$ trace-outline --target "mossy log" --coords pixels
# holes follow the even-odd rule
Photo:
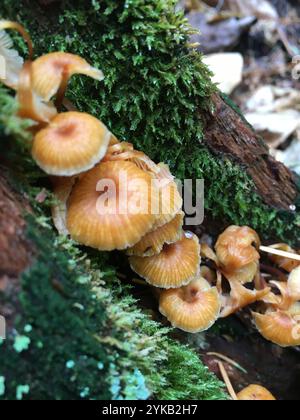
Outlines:
[[[264,240],[288,241],[299,245],[300,232],[299,199],[298,182],[285,167],[270,157],[266,146],[242,117],[236,107],[220,94],[212,83],[209,71],[203,63],[201,55],[189,48],[190,29],[181,12],[174,12],[176,0],[133,0],[73,1],[63,0],[46,4],[35,0],[15,2],[4,0],[0,7],[0,14],[6,18],[17,19],[27,27],[33,38],[37,55],[50,51],[63,50],[80,54],[103,70],[106,77],[103,85],[80,78],[75,78],[70,86],[68,97],[79,109],[100,117],[119,138],[134,143],[136,147],[145,151],[155,160],[167,162],[179,179],[204,178],[206,187],[205,206],[209,231],[215,227],[222,228],[229,224],[249,225],[258,231]],[[20,42],[19,46],[26,53],[26,47]]]

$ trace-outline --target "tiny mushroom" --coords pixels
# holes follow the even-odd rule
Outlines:
[[[259,385],[250,385],[237,394],[237,397],[239,401],[276,401],[276,398],[265,388]]]
[[[33,62],[32,73],[33,88],[38,95],[45,101],[47,102],[58,93],[60,102],[62,102],[69,79],[76,74],[80,74],[88,76],[101,82],[104,78],[102,71],[93,67],[84,59],[76,55],[64,52],[53,52],[40,57]]]
[[[176,242],[180,240],[182,236],[182,229],[183,225],[184,213],[183,212],[179,212],[172,221],[161,227],[149,233],[141,239],[141,241],[132,248],[127,251],[127,255],[132,256],[146,257],[153,256],[159,254],[162,250],[165,244],[169,245]]]
[[[72,176],[87,171],[96,165],[104,156],[106,152],[110,138],[110,133],[106,127],[97,119],[89,114],[77,112],[66,112],[58,115],[53,119],[48,126],[37,133],[34,139],[32,151],[33,157],[37,163],[47,174],[57,176]]]
[[[205,279],[199,277],[191,282],[189,285],[176,289],[165,290],[160,293],[159,308],[161,314],[167,318],[173,326],[189,333],[196,333],[205,331],[211,327],[215,323],[219,316],[221,305],[220,297],[216,288],[211,286]]]
[[[104,251],[123,250],[133,246],[152,229],[157,216],[151,212],[151,203],[158,196],[153,186],[151,176],[138,168],[132,162],[106,162],[98,164],[95,168],[83,175],[74,187],[68,201],[67,226],[72,238],[81,244]]]
[[[219,237],[215,247],[217,256],[224,271],[230,274],[246,266],[251,263],[259,261],[260,256],[257,250],[260,244],[260,240],[256,232],[252,229],[248,227],[230,226]]]
[[[143,258],[134,256],[130,258],[130,263],[133,270],[150,284],[163,289],[178,288],[188,284],[197,277],[200,271],[200,264],[201,260],[200,255],[200,246],[197,236],[185,231],[181,240],[173,244],[164,245],[162,252],[158,255]]]

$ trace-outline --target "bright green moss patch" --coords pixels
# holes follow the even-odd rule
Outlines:
[[[206,182],[206,198],[205,205],[207,214],[219,222],[250,225],[258,231],[265,240],[269,238],[286,241],[296,242],[300,238],[299,216],[288,213],[275,211],[264,204],[254,190],[253,182],[241,168],[228,160],[212,155],[201,143],[203,136],[203,115],[211,108],[210,95],[216,89],[210,80],[210,75],[203,63],[200,55],[187,49],[190,29],[180,12],[174,13],[175,0],[118,0],[88,1],[80,0],[76,2],[63,0],[47,9],[41,7],[37,1],[22,1],[13,3],[9,0],[3,0],[0,10],[3,16],[20,20],[31,31],[38,54],[56,50],[66,50],[83,56],[105,72],[105,82],[97,83],[78,76],[73,80],[68,96],[82,110],[100,117],[119,138],[130,141],[157,161],[164,161],[169,163],[174,173],[181,179],[203,177]]]

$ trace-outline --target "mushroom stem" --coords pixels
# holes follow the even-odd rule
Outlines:
[[[30,62],[33,58],[33,46],[32,41],[30,36],[23,26],[16,22],[5,20],[1,20],[0,23],[0,29],[4,30],[7,29],[12,29],[18,31],[21,35],[27,44],[28,45],[29,55]]]
[[[274,267],[272,267],[268,265],[264,264],[260,264],[261,271],[265,272],[272,275],[275,275],[280,281],[285,282],[287,281],[287,278],[285,274],[280,270]]]
[[[238,398],[236,393],[233,387],[226,370],[222,362],[219,361],[217,362],[223,379],[226,386],[229,394],[234,401],[238,401]]]
[[[64,101],[66,92],[67,90],[69,78],[69,76],[67,72],[64,72],[62,76],[62,80],[58,91],[57,94],[55,105],[58,111],[60,112]]]

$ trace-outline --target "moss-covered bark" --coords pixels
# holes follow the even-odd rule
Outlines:
[[[180,13],[174,14],[174,0],[135,0],[71,1],[63,0],[45,7],[37,1],[25,1],[15,2],[3,0],[0,11],[3,16],[19,20],[31,31],[38,54],[56,50],[66,50],[80,54],[104,70],[106,77],[104,84],[99,84],[79,78],[72,83],[69,98],[82,110],[87,111],[100,117],[118,137],[132,142],[156,160],[168,162],[179,178],[204,178],[206,182],[206,198],[205,205],[208,216],[225,225],[231,223],[252,225],[265,239],[271,238],[294,242],[299,241],[300,218],[297,212],[279,209],[266,204],[247,170],[229,156],[215,154],[204,142],[206,116],[211,108],[211,95],[215,90],[207,70],[202,63],[200,55],[188,50],[189,29]]]
[[[107,254],[80,249],[71,241],[65,238],[58,238],[53,229],[50,217],[50,208],[53,198],[47,187],[47,179],[31,160],[29,151],[31,136],[27,129],[30,123],[16,117],[16,102],[5,89],[0,88],[0,136],[1,162],[0,171],[1,210],[0,215],[0,253],[1,257],[0,284],[0,314],[6,317],[8,329],[7,341],[0,342],[1,361],[0,372],[0,399],[131,399],[164,398],[209,400],[226,398],[221,385],[202,363],[196,353],[191,349],[174,341],[168,337],[169,330],[152,320],[137,307],[137,303],[120,284],[116,274],[116,267],[111,267]]]

